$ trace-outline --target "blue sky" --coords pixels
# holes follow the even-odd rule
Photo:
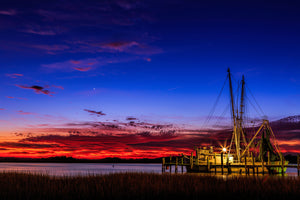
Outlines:
[[[175,0],[155,1],[138,1],[122,0],[100,1],[59,0],[55,1],[29,1],[12,0],[0,2],[0,56],[1,60],[0,75],[1,90],[0,105],[0,123],[4,135],[8,135],[13,131],[23,131],[42,124],[56,126],[73,122],[100,121],[106,122],[125,121],[129,115],[143,121],[155,123],[173,124],[187,128],[201,128],[214,103],[227,75],[227,68],[230,67],[235,83],[244,75],[248,86],[266,115],[271,120],[299,114],[300,108],[300,59],[300,23],[299,4],[295,1],[272,1],[268,2],[254,1],[179,1]],[[229,102],[228,84],[224,90],[216,115],[220,115]],[[249,104],[249,116],[261,118],[252,108]],[[84,111],[86,109],[107,114],[97,115]],[[229,110],[225,116],[229,117]]]
[[[248,84],[268,117],[279,117],[298,114],[300,106],[298,102],[300,82],[299,53],[299,21],[298,5],[293,1],[287,1],[264,3],[230,1],[225,3],[221,1],[118,1],[71,1],[33,1],[29,4],[21,1],[2,1],[0,16],[1,28],[1,44],[2,107],[11,113],[17,110],[59,115],[82,120],[88,116],[81,112],[85,107],[110,113],[110,118],[131,115],[203,117],[207,114],[226,76],[226,71],[229,66],[235,78],[239,80],[244,73]],[[55,92],[50,96],[42,93],[37,94],[32,90],[16,87],[16,85],[49,87],[48,91]],[[25,98],[29,100],[11,99],[6,96]],[[20,74],[24,75],[12,78],[10,74]],[[63,90],[54,86],[62,86]]]

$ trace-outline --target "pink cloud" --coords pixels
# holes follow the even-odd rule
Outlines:
[[[28,29],[23,32],[30,33],[40,35],[56,35],[57,33],[51,30],[38,30]]]
[[[43,64],[42,67],[49,70],[54,70],[71,71],[77,70],[80,71],[87,71],[93,69],[90,67],[82,67],[78,66],[79,64],[83,66],[90,65],[101,65],[99,58],[87,58],[89,59],[77,60],[78,61],[71,60],[50,64]]]
[[[75,60],[70,60],[70,63],[77,65],[81,63],[81,61]]]
[[[16,78],[21,77],[24,75],[22,74],[15,73],[13,74],[7,74],[5,75],[11,78]]]
[[[136,60],[143,59],[145,58],[143,57],[137,56],[121,55],[118,57],[113,56],[107,57],[103,57],[89,58],[81,60],[79,60],[81,66],[90,66],[92,65],[94,67],[81,67],[69,61],[60,62],[49,64],[43,64],[42,67],[49,72],[58,70],[71,72],[75,70],[80,71],[86,71],[95,69],[101,66],[104,66],[109,64],[120,63],[124,63]]]
[[[74,67],[75,70],[84,72],[88,71],[92,69],[91,67]]]
[[[64,88],[65,87],[61,86],[52,85],[52,87],[64,90]]]
[[[13,9],[9,10],[1,10],[0,13],[2,15],[7,15],[12,16],[17,14],[16,10],[11,10]]]
[[[16,96],[17,99],[24,100],[29,100],[27,98],[17,97]]]
[[[119,51],[124,51],[129,48],[135,46],[140,46],[140,44],[134,41],[117,41],[115,42],[107,43],[100,46],[105,49],[109,49]]]
[[[21,115],[31,115],[36,113],[29,112],[25,112],[21,110],[16,112]]]
[[[73,53],[82,52],[94,53],[105,52],[113,53],[118,52],[123,52],[132,54],[143,55],[149,55],[158,54],[164,52],[160,48],[152,46],[149,45],[144,42],[140,42],[127,40],[123,40],[108,42],[104,42],[93,40],[88,40],[86,41],[73,41],[67,42],[72,48],[68,51]],[[73,63],[76,64],[78,63]]]
[[[56,54],[56,53],[65,51],[70,49],[70,47],[66,45],[31,45],[32,49],[33,48],[44,50],[47,51],[48,54]]]
[[[6,98],[13,99],[27,100],[29,100],[27,98],[17,97],[10,96],[6,96]]]
[[[41,94],[45,94],[51,96],[53,95],[50,95],[54,93],[55,92],[51,92],[48,90],[44,89],[44,87],[34,85],[32,86],[28,86],[16,85],[17,87],[25,89],[31,89],[35,91],[35,93],[39,94],[43,93]]]
[[[0,108],[0,110],[6,110],[4,108]]]
[[[26,98],[18,97],[6,96],[6,98],[13,99],[27,100],[29,99]]]

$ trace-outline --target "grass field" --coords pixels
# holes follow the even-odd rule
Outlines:
[[[296,177],[295,178],[279,177],[255,177],[251,176],[247,177],[234,177],[226,178],[211,176],[207,176],[166,174],[136,173],[125,173],[102,175],[98,175],[83,177],[53,177],[45,175],[39,175],[24,173],[0,173],[0,200],[9,199],[74,199],[116,199],[120,200],[125,199],[149,199],[153,200],[160,199],[188,199],[243,199],[300,199],[300,179]]]

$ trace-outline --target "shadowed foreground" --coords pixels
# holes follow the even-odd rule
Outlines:
[[[0,199],[152,199],[204,199],[209,198],[230,199],[299,199],[300,195],[300,178],[272,177],[242,177],[224,178],[211,176],[207,176],[164,174],[165,175],[144,173],[124,173],[104,175],[99,175],[83,177],[53,177],[45,175],[37,175],[21,173],[0,173]]]

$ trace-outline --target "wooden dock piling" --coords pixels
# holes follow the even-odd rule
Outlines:
[[[247,165],[247,156],[245,155],[244,159],[245,157],[245,174],[248,174]]]
[[[210,166],[209,157],[207,157],[207,166],[209,173],[210,171]]]
[[[214,153],[214,159],[215,171],[215,175],[217,172],[216,159],[216,153]]]
[[[175,169],[175,173],[179,172],[178,171],[178,157],[176,157]]]
[[[191,168],[192,170],[193,168],[193,152],[191,152],[190,162]]]
[[[227,170],[228,174],[231,174],[231,167],[229,161],[229,157],[227,155]]]
[[[170,160],[169,164],[170,162],[169,168],[170,166],[170,174],[172,171],[172,163],[171,165],[172,160],[172,156],[170,156]]]
[[[264,160],[262,156],[262,173],[264,176]]]
[[[300,157],[298,154],[297,156],[297,167],[298,177],[300,174]]]
[[[184,165],[183,156],[181,159],[181,171],[183,174],[183,163]]]
[[[223,151],[221,154],[221,172],[223,176],[224,167],[223,162]]]
[[[162,158],[162,173],[166,172],[165,171],[165,158]]]
[[[253,155],[253,153],[251,153],[252,165],[253,171],[253,175],[255,175],[255,163]]]
[[[284,158],[282,152],[281,154],[281,172],[283,176],[284,174]]]

